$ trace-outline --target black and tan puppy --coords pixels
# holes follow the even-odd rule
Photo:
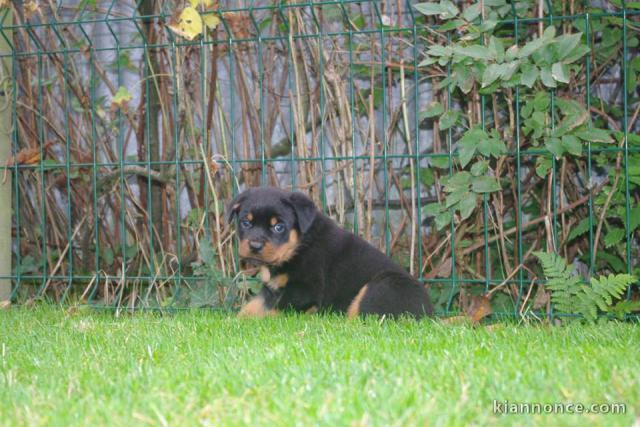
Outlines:
[[[260,276],[265,285],[260,292],[242,308],[240,315],[261,316],[289,309],[306,312],[329,311],[346,312],[349,318],[362,314],[395,315],[407,314],[416,317],[432,314],[432,307],[426,289],[403,269],[378,250],[362,239],[341,228],[332,220],[321,213],[307,196],[297,192],[291,193],[276,188],[263,187],[248,189],[237,196],[229,205],[227,215],[228,222],[238,217],[239,256],[260,266]]]

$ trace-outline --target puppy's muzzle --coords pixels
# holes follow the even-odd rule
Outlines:
[[[260,252],[263,248],[264,246],[264,242],[258,241],[250,241],[249,244],[250,248],[252,253],[256,254]]]

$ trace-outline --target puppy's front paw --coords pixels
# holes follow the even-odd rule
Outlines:
[[[277,311],[266,306],[264,298],[260,295],[256,296],[243,306],[237,316],[244,318],[248,317],[261,318],[271,315],[275,315]]]

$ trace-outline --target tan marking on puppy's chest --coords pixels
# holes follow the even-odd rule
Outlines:
[[[283,288],[287,285],[289,278],[287,274],[278,274],[270,280],[267,284],[267,286],[274,290],[282,289]]]
[[[282,274],[277,274],[271,278],[271,272],[267,267],[263,265],[260,269],[260,281],[266,285],[272,290],[276,291],[285,287],[289,281],[289,275],[284,273]]]
[[[266,266],[262,266],[260,272],[260,279],[266,286],[275,291],[285,287],[288,282],[289,278],[287,274],[278,274],[272,277],[270,270]]]

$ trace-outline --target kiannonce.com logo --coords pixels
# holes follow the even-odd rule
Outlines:
[[[506,400],[493,400],[493,413],[501,415],[516,414],[626,414],[626,403],[591,403],[593,404],[559,402],[551,403],[527,402],[514,402]]]

